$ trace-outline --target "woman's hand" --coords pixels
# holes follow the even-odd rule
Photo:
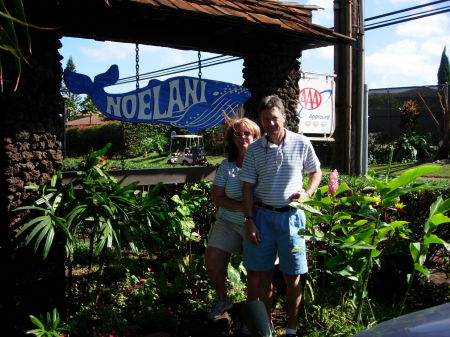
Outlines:
[[[260,233],[253,220],[250,219],[245,221],[245,231],[246,239],[254,244],[259,244],[260,242]]]

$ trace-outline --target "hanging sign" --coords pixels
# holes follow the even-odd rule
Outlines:
[[[334,131],[335,124],[334,113],[334,92],[335,84],[334,79],[330,78],[323,79],[319,78],[308,78],[302,77],[299,81],[298,110],[298,116],[300,120],[299,125],[299,133],[332,134]]]
[[[126,93],[116,94],[105,93],[104,88],[116,83],[119,78],[118,65],[112,65],[106,72],[95,76],[94,81],[85,75],[69,71],[67,68],[64,72],[64,78],[67,88],[73,93],[90,95],[100,112],[112,119],[130,122],[137,122],[166,124],[186,129],[192,133],[217,126],[224,122],[224,114],[233,115],[250,96],[250,91],[245,87],[229,83],[192,77],[181,76],[168,79],[164,81],[151,80],[147,86]]]

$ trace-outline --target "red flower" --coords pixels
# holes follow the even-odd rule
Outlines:
[[[330,177],[330,179],[328,185],[329,188],[328,191],[330,195],[334,195],[339,186],[338,180],[339,176],[339,175],[336,169],[334,169],[331,174]]]

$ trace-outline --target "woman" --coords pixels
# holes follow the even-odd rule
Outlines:
[[[211,190],[212,201],[218,208],[215,222],[210,229],[205,256],[206,269],[214,287],[218,300],[208,315],[210,319],[216,318],[232,307],[232,303],[228,298],[226,292],[226,282],[227,266],[230,260],[231,254],[242,254],[242,243],[245,236],[241,198],[242,190],[242,183],[239,178],[239,173],[242,167],[244,156],[250,144],[262,135],[256,123],[247,118],[235,118],[228,121],[225,136],[228,148],[228,157],[222,161],[217,171]]]

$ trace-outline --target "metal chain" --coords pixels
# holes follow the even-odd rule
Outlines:
[[[139,45],[140,44],[136,43],[135,51],[136,55],[135,61],[136,63],[135,67],[136,69],[136,89],[139,89]]]
[[[202,76],[201,63],[201,53],[202,52],[198,51],[198,67],[199,71],[198,76],[200,80]]]

